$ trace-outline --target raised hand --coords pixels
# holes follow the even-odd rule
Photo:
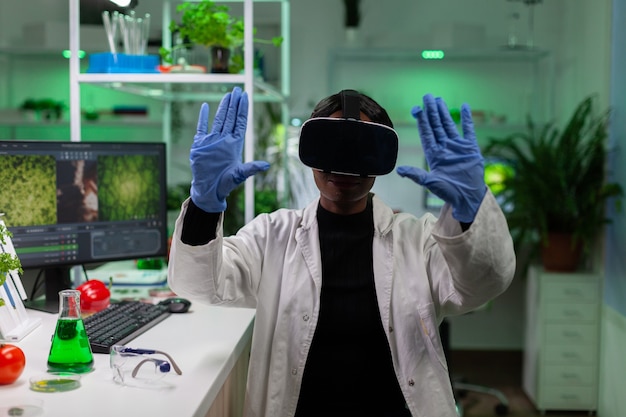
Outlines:
[[[426,188],[453,207],[453,218],[468,224],[473,221],[487,189],[484,179],[484,162],[477,142],[469,106],[465,103],[461,108],[461,123],[463,136],[460,135],[443,99],[428,94],[423,97],[423,108],[416,106],[412,109],[412,115],[416,118],[424,152],[430,171],[426,171],[420,168],[408,166],[401,166],[396,169],[400,176],[407,177]]]
[[[226,210],[226,198],[232,191],[249,177],[269,168],[270,164],[264,161],[254,161],[242,164],[242,154],[247,124],[248,108],[248,97],[246,92],[242,92],[241,88],[235,87],[232,92],[226,94],[221,101],[213,121],[213,125],[210,133],[208,133],[208,123],[209,107],[207,103],[203,103],[200,110],[196,134],[190,152],[190,162],[193,175],[190,194],[193,202],[204,211],[216,213]]]

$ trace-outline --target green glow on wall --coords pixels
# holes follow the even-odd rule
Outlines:
[[[443,59],[445,55],[443,51],[441,50],[423,50],[421,55],[423,59]]]
[[[63,57],[69,59],[71,55],[71,52],[68,50],[64,50],[62,53]],[[85,51],[81,50],[79,50],[78,55],[79,59],[80,59],[84,58],[86,54]]]

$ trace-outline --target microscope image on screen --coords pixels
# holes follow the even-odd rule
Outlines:
[[[0,212],[5,213],[5,222],[10,227],[55,224],[57,218],[55,173],[56,167],[54,155],[30,155],[16,154],[14,155],[2,155],[2,169],[0,169]],[[24,201],[28,203],[25,210]]]
[[[157,156],[139,155],[111,156],[98,156],[97,163],[98,167],[99,213],[101,221],[118,221],[144,219],[155,219],[159,216],[160,202],[162,198],[160,187],[156,186],[160,182],[161,172],[159,165],[159,160]]]
[[[7,155],[2,158],[12,169],[0,171],[0,181],[3,185],[0,191],[0,198],[7,223],[14,227],[40,225],[105,221],[123,221],[145,219],[155,219],[159,216],[161,192],[158,186],[161,176],[158,156],[140,155],[100,155],[96,159],[58,160],[51,156],[31,155]],[[24,210],[24,201],[28,201],[29,210]],[[20,180],[15,182],[15,176],[19,176]],[[3,174],[8,177],[3,181]]]
[[[137,155],[103,155],[94,160],[57,161],[57,223],[67,223],[99,221],[119,221],[156,218],[159,213],[160,189],[154,186],[160,181],[159,162],[157,156]]]
[[[95,161],[81,160],[75,160],[73,161],[57,161],[57,168],[56,186],[57,208],[58,208],[57,219],[57,223],[93,222],[98,220],[98,195],[97,172],[97,165]]]
[[[159,143],[126,143],[104,142],[77,143],[42,141],[0,141],[0,211],[5,213],[5,222],[13,235],[13,242],[24,267],[32,268],[147,257],[166,255],[167,242],[165,146]]]

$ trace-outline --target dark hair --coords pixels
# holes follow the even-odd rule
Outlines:
[[[370,97],[362,93],[359,93],[360,99],[360,111],[362,112],[373,122],[385,125],[389,127],[393,128],[393,124],[386,110]],[[312,111],[311,118],[318,117],[327,117],[336,112],[342,109],[342,105],[340,93],[336,93],[321,100]]]

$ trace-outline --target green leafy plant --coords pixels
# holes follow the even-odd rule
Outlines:
[[[16,256],[3,251],[0,254],[0,285],[4,284],[6,280],[6,275],[11,271],[16,270],[22,274],[23,270],[19,258]],[[4,223],[0,223],[0,243],[6,244],[6,239],[12,237],[12,233],[7,229]],[[0,306],[4,306],[5,304],[4,300],[0,297]]]
[[[180,210],[182,203],[189,197],[190,193],[190,183],[180,183],[173,185],[168,185],[167,190],[167,210]]]
[[[181,22],[172,21],[169,26],[170,32],[179,34],[186,41],[173,47],[176,48],[188,48],[193,45],[201,45],[207,47],[216,46],[231,49],[240,48],[244,42],[244,23],[242,18],[231,16],[229,7],[225,5],[219,5],[210,0],[203,0],[199,2],[185,2],[178,5],[176,11],[181,14]],[[283,37],[275,37],[269,40],[255,38],[254,42],[272,44],[279,47],[282,43]],[[170,63],[172,62],[172,49],[161,47],[160,54],[164,61]]]
[[[19,108],[21,111],[33,111],[39,114],[43,118],[47,120],[54,119],[58,119],[62,118],[63,112],[68,107],[61,101],[59,101],[48,98],[40,99],[34,99],[30,98],[23,101]]]
[[[580,243],[587,252],[604,225],[610,222],[605,212],[607,200],[614,198],[617,208],[621,207],[622,188],[619,184],[607,181],[606,170],[609,111],[597,112],[593,94],[581,101],[562,130],[552,122],[539,126],[528,117],[526,131],[514,133],[504,138],[490,138],[483,150],[484,155],[500,157],[514,166],[515,174],[504,180],[503,206],[510,208],[507,219],[517,246],[529,243],[537,249],[539,243],[546,245],[551,233],[572,234],[574,243]]]
[[[177,6],[177,12],[182,13],[181,22],[171,21],[169,28],[172,33],[178,31],[183,38],[188,38],[190,42],[205,46],[218,46],[229,48],[241,45],[243,41],[244,25],[242,18],[235,18],[230,15],[228,6],[222,5],[218,5],[210,0],[204,0],[200,2],[185,2]]]

